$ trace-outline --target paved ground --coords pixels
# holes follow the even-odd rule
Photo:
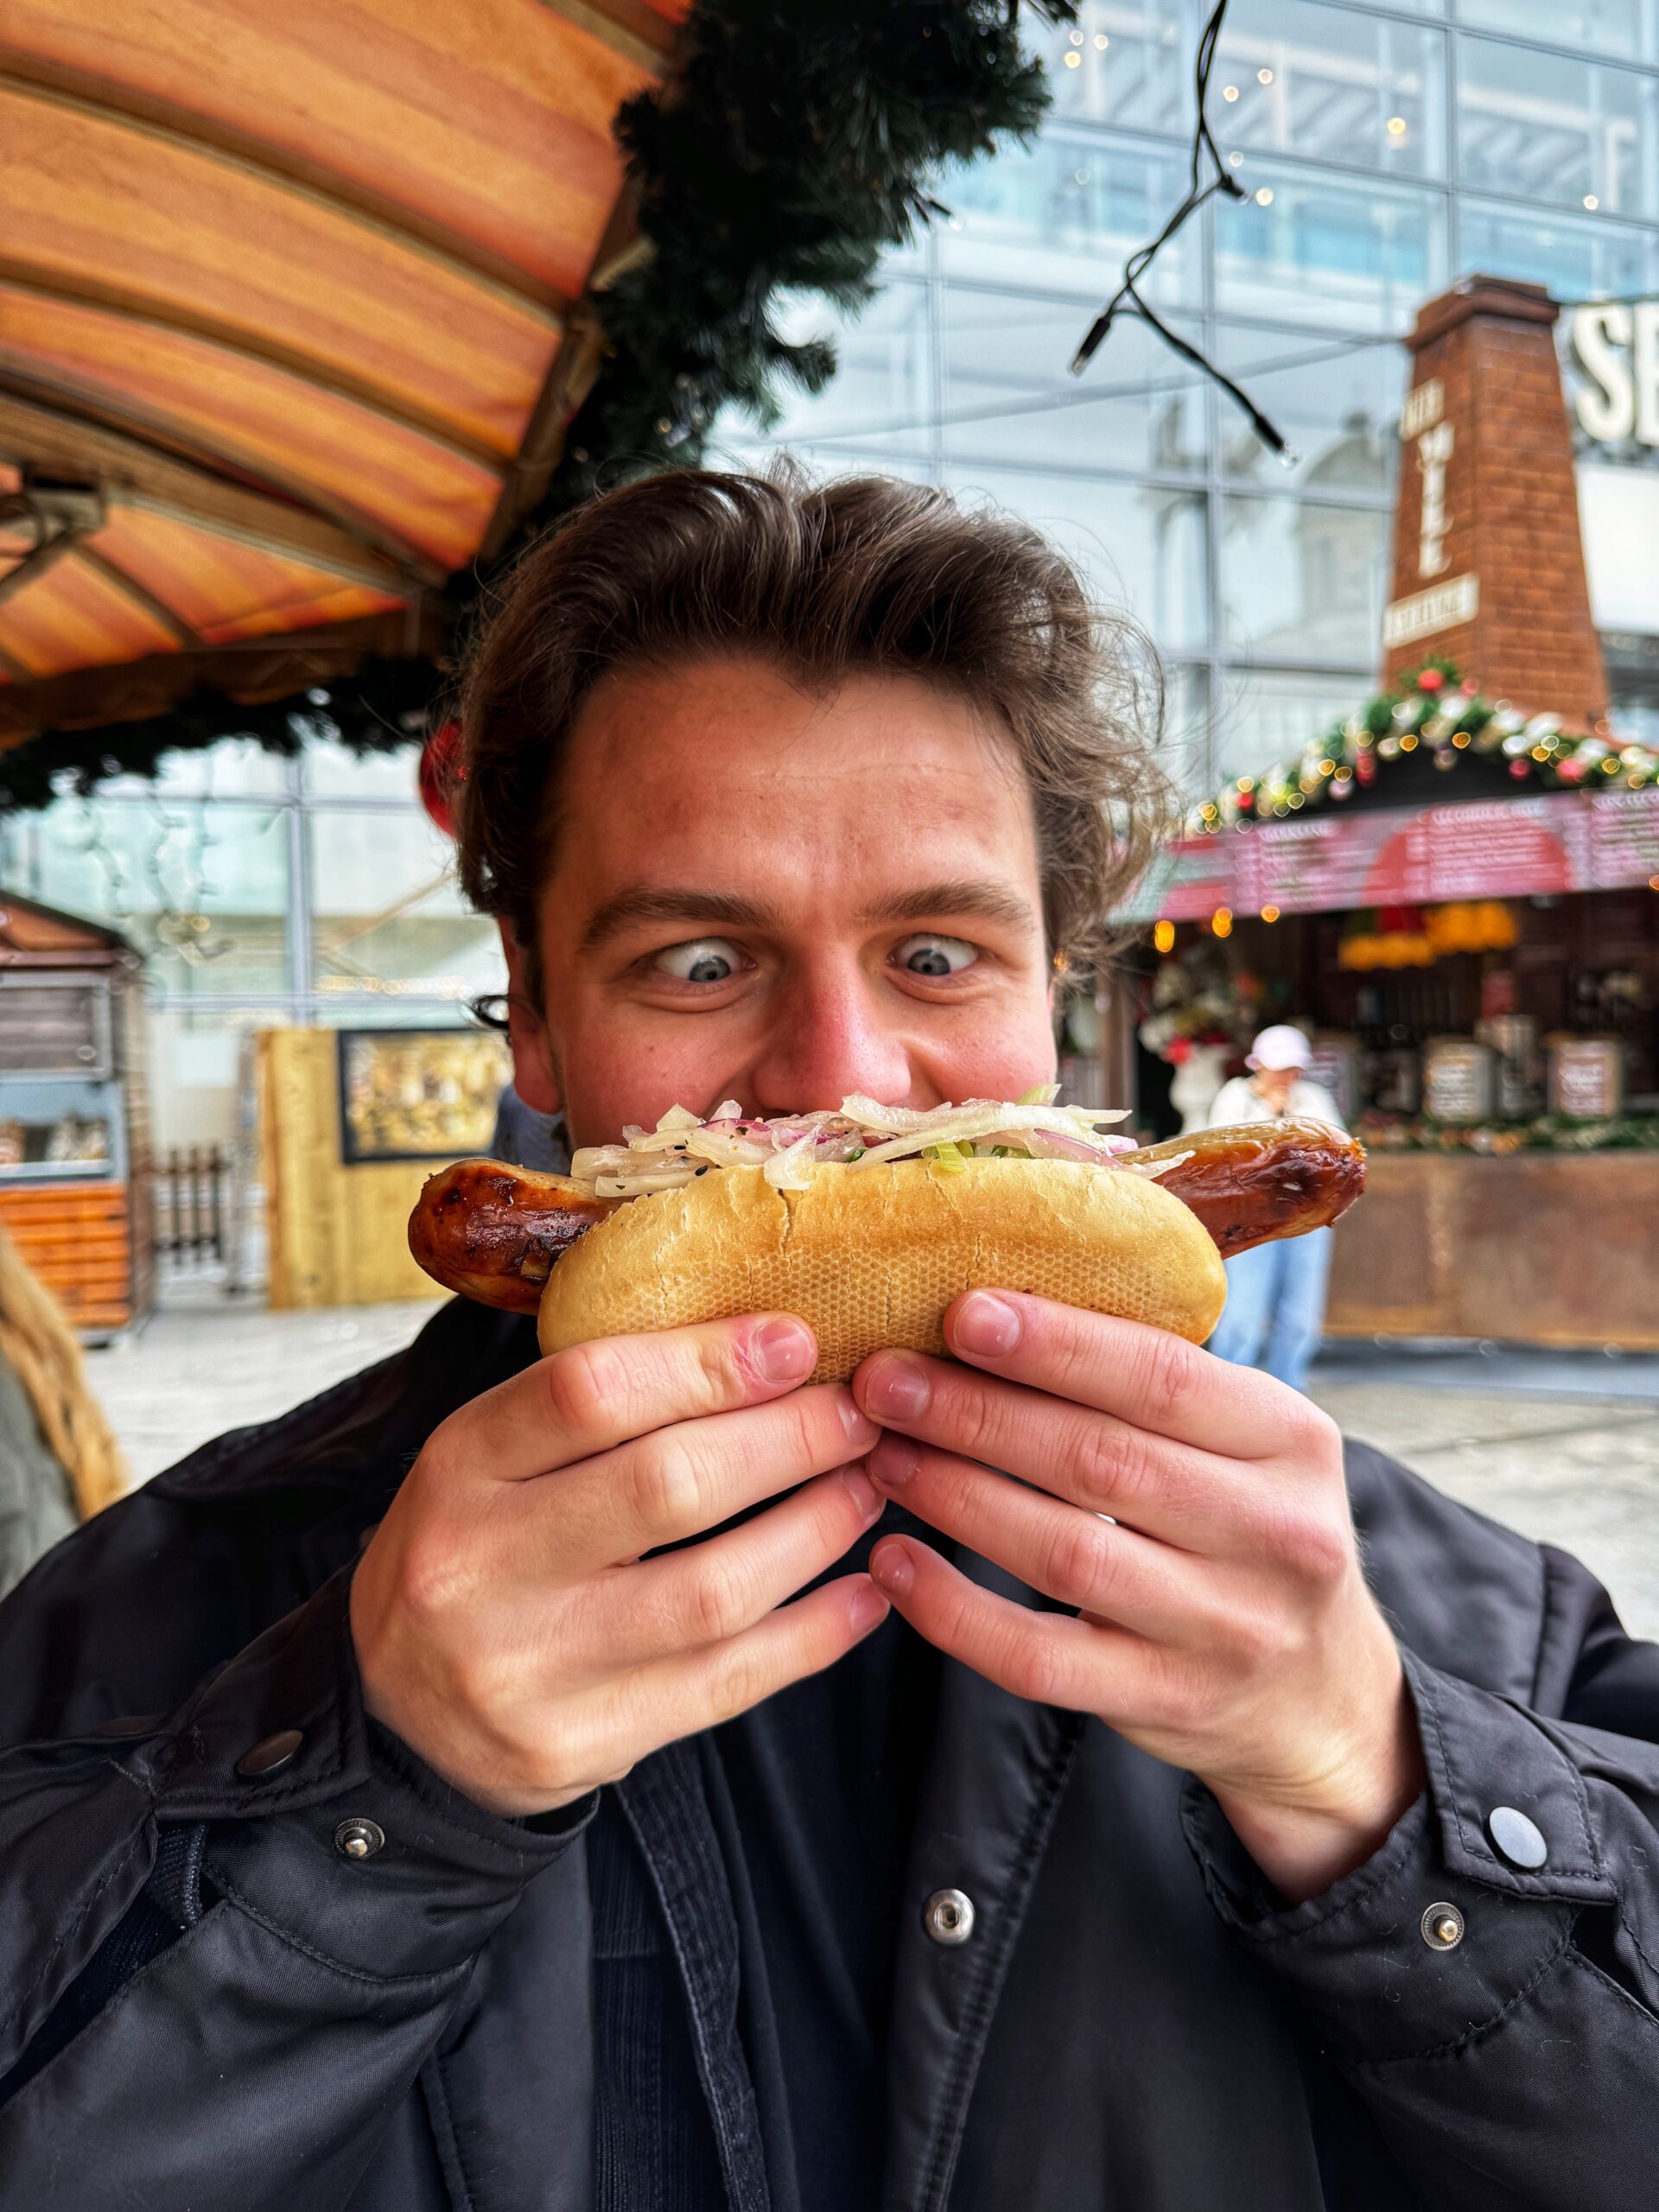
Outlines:
[[[1466,1349],[1417,1350],[1370,1346],[1332,1348],[1315,1371],[1314,1395],[1349,1432],[1390,1449],[1446,1492],[1526,1533],[1573,1551],[1605,1581],[1633,1631],[1659,1637],[1659,1358]],[[141,1480],[225,1429],[266,1419],[404,1344],[432,1309],[424,1302],[281,1315],[205,1294],[176,1293],[139,1338],[88,1355],[92,1378]]]

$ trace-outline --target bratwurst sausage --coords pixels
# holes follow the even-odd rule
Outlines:
[[[1224,1260],[1274,1238],[1300,1235],[1332,1223],[1362,1195],[1365,1179],[1365,1154],[1357,1141],[1325,1124],[1313,1120],[1284,1119],[1212,1128],[1120,1155],[1116,1167],[1158,1173],[1158,1180],[1198,1217]]]
[[[1196,1214],[1224,1259],[1275,1237],[1298,1235],[1332,1223],[1361,1195],[1364,1182],[1364,1154],[1352,1139],[1316,1121],[1284,1120],[1211,1129],[1119,1155],[1110,1172],[1150,1173]],[[461,1160],[427,1181],[410,1220],[410,1251],[424,1270],[445,1287],[480,1302],[524,1313],[537,1313],[551,1267],[570,1245],[626,1200],[597,1198],[581,1183],[486,1159]]]

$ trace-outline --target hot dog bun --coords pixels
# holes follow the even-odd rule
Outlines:
[[[1168,1329],[1197,1344],[1210,1335],[1225,1300],[1225,1275],[1213,1241],[1197,1217],[1152,1179],[1071,1161],[975,1159],[953,1173],[921,1162],[817,1167],[805,1190],[779,1192],[756,1166],[712,1171],[684,1187],[635,1198],[583,1236],[552,1269],[539,1309],[538,1339],[544,1354],[604,1336],[658,1330],[754,1311],[781,1310],[801,1315],[816,1332],[820,1351],[813,1380],[846,1380],[867,1355],[886,1345],[940,1352],[943,1313],[969,1287],[1010,1287]]]

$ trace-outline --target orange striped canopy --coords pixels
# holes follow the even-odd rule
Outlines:
[[[156,713],[206,684],[242,701],[277,698],[348,671],[366,654],[434,651],[441,632],[432,596],[453,571],[497,550],[543,491],[596,359],[597,334],[582,297],[628,248],[613,118],[620,103],[662,79],[690,0],[3,0],[0,31],[0,746],[45,727],[86,727]]]

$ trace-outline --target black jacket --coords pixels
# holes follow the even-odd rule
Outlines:
[[[1431,2207],[1437,2212],[1624,2212],[1659,2198],[1659,1649],[1625,1638],[1604,1594],[1581,1568],[1449,1503],[1368,1446],[1350,1446],[1348,1471],[1370,1576],[1406,1647],[1431,1786],[1371,1861],[1319,1898],[1275,1912],[1205,1792],[1086,1719],[1020,1702],[949,1663],[918,1816],[891,2032],[887,2212],[1301,2212]],[[79,2212],[547,2212],[588,2206],[593,2193],[592,1920],[581,1811],[554,1834],[488,1817],[458,1798],[361,1713],[344,1606],[352,1562],[423,1439],[448,1410],[533,1356],[528,1325],[451,1306],[404,1353],[273,1425],[220,1439],[54,1550],[0,1612],[0,2205]],[[732,1922],[696,1742],[646,1759],[617,1790],[677,1963],[728,2202],[746,2212],[778,2207],[766,2069],[746,2063],[741,1985],[747,1934]],[[971,1939],[947,1948],[929,1939],[920,1903],[944,1886],[966,1891],[977,1911]],[[1488,1815],[1503,1806],[1529,1817],[1548,1855],[1527,1870],[1493,1848]],[[237,1771],[251,1746],[296,1729],[298,1751],[261,1777]],[[1467,1931],[1449,1950],[1425,1942],[1427,1909],[1451,1906]],[[359,1860],[340,1849],[342,1823],[378,1822],[386,1846]]]

